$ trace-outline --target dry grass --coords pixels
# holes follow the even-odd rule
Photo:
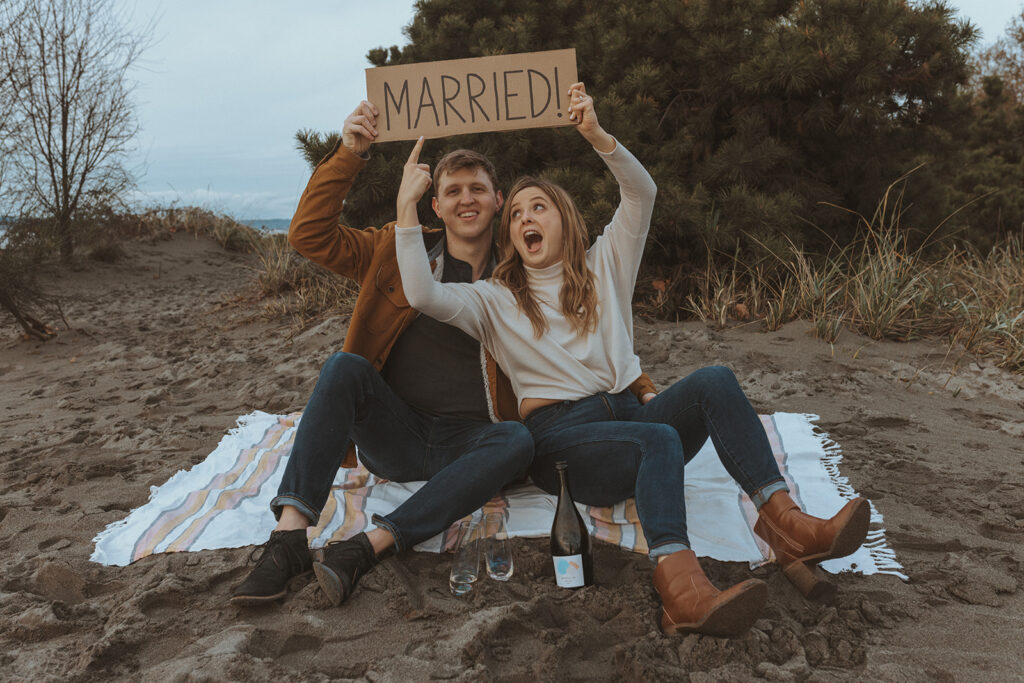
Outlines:
[[[832,344],[846,328],[876,339],[908,340],[922,337],[943,338],[967,351],[994,359],[998,365],[1018,371],[1024,370],[1024,233],[1008,236],[987,254],[952,244],[936,256],[936,249],[910,248],[899,224],[903,206],[894,184],[881,200],[875,215],[869,219],[859,216],[864,232],[859,242],[815,258],[790,243],[788,253],[775,255],[776,263],[752,267],[733,256],[724,270],[710,261],[685,300],[669,297],[657,289],[637,302],[639,311],[665,316],[680,309],[713,324],[724,326],[730,320],[760,319],[771,331],[794,318],[812,321],[817,336]]]
[[[197,207],[175,207],[171,207],[151,209],[140,214],[130,216],[131,226],[137,236],[159,237],[170,233],[181,232],[198,235],[207,235],[228,251],[245,252],[253,251],[257,242],[261,239],[261,233],[253,228],[242,224],[227,216]]]
[[[259,294],[264,300],[264,314],[269,317],[290,316],[298,327],[305,327],[311,322],[329,313],[341,313],[350,311],[358,293],[358,288],[354,283],[321,268],[298,255],[289,244],[286,235],[279,233],[261,236],[253,245],[260,263],[256,271],[256,282]]]
[[[177,232],[209,236],[228,251],[255,253],[258,263],[255,269],[256,295],[263,300],[262,313],[267,318],[289,317],[297,328],[303,328],[327,314],[349,312],[353,306],[358,290],[354,284],[315,265],[295,253],[283,233],[266,234],[237,222],[229,217],[196,207],[170,207],[150,210],[127,218],[124,233],[154,239]]]
[[[171,207],[151,209],[138,214],[114,214],[104,217],[104,239],[116,247],[121,238],[138,238],[156,240],[178,232],[209,236],[225,250],[256,254],[258,264],[255,270],[256,295],[263,300],[262,313],[269,318],[290,317],[297,328],[302,328],[329,313],[343,313],[351,310],[357,293],[356,286],[348,281],[318,267],[296,254],[287,241],[287,236],[281,233],[267,234],[240,223],[227,216],[197,207]],[[108,242],[104,242],[93,249],[93,258],[110,258]],[[111,251],[113,258],[119,255]]]

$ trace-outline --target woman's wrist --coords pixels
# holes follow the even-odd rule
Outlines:
[[[611,153],[615,148],[617,144],[615,138],[608,133],[603,128],[599,127],[594,130],[583,134],[584,138],[598,151],[605,154]]]
[[[399,203],[397,206],[396,218],[398,226],[407,227],[414,227],[420,225],[416,204],[414,203],[409,204]]]

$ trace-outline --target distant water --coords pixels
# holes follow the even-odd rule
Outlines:
[[[255,218],[253,219],[240,219],[239,222],[254,228],[261,229],[271,232],[287,232],[291,218],[275,218],[271,219]]]
[[[257,218],[255,219],[241,219],[239,222],[254,228],[261,229],[273,233],[287,233],[291,218],[279,218],[267,219]],[[10,222],[7,218],[0,216],[0,248],[4,247],[4,236],[6,232],[7,226]]]

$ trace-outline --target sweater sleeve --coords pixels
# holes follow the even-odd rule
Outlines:
[[[615,149],[609,153],[598,153],[614,176],[620,187],[620,202],[610,222],[591,248],[591,256],[605,265],[614,276],[623,309],[628,311],[631,306],[631,298],[651,221],[657,188],[652,178],[643,166],[621,143],[617,142]]]
[[[482,293],[479,287],[469,283],[442,283],[435,280],[432,274],[422,236],[422,226],[405,228],[395,226],[396,253],[405,297],[413,308],[442,322],[452,324],[482,342],[484,333],[485,307]]]

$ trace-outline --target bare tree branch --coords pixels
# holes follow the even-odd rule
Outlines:
[[[10,32],[19,50],[6,59],[17,96],[14,101],[15,117],[24,124],[14,136],[18,150],[11,162],[22,192],[34,207],[51,217],[62,258],[70,258],[76,241],[75,218],[83,210],[120,199],[134,182],[125,165],[138,129],[132,98],[134,85],[128,73],[146,45],[147,35],[131,33],[120,21],[115,0],[0,0],[5,5],[19,4],[19,20]]]

